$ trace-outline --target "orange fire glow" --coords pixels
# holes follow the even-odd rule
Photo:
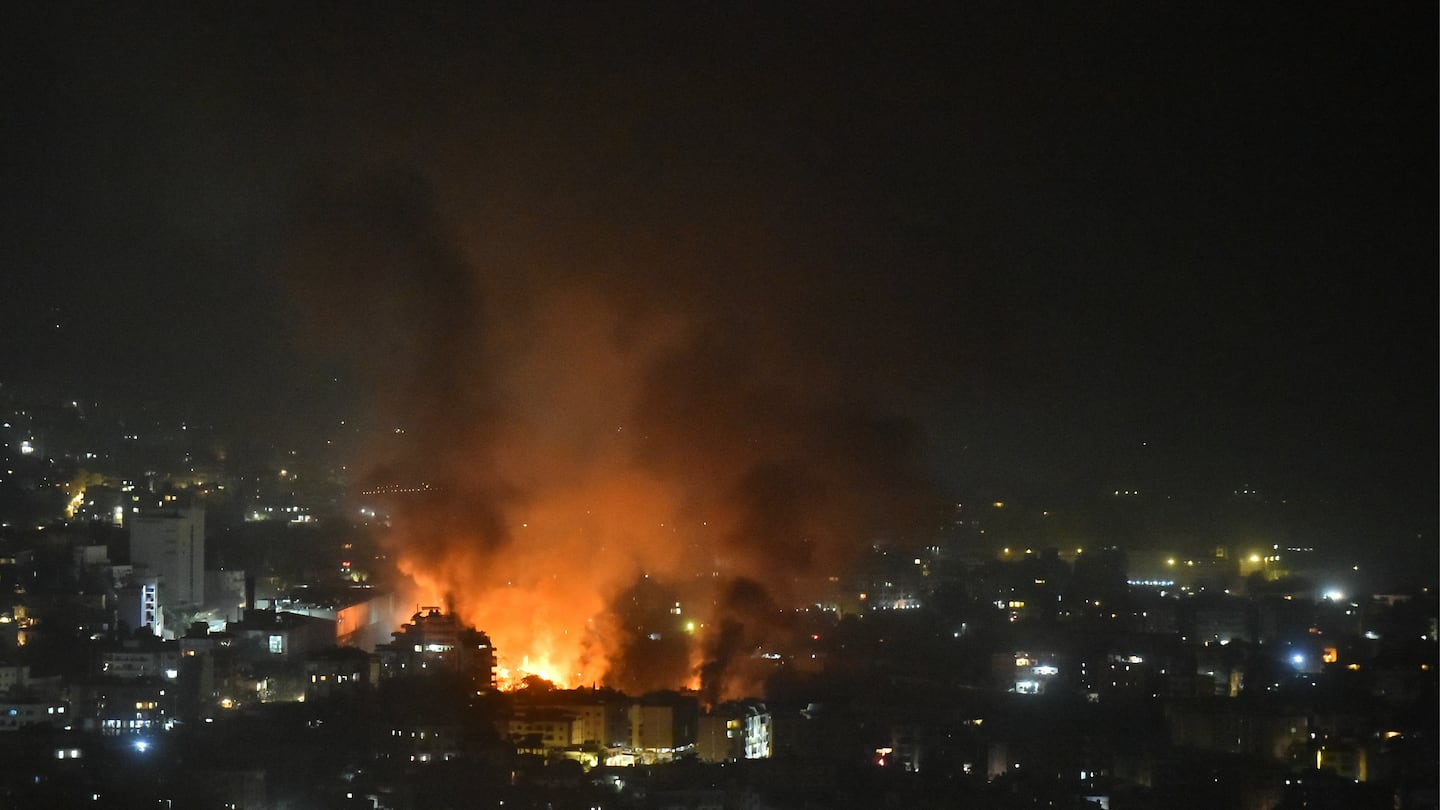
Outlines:
[[[527,675],[536,675],[567,689],[602,682],[618,643],[608,617],[610,601],[645,571],[674,573],[678,563],[676,532],[665,525],[670,514],[664,489],[634,476],[588,483],[518,508],[511,540],[487,551],[476,542],[448,543],[443,560],[402,553],[398,567],[414,581],[420,601],[444,599],[463,621],[489,634],[498,655],[497,678],[501,688],[517,688]]]
[[[408,427],[393,450],[381,452],[374,466],[434,484],[394,495],[391,544],[398,569],[413,582],[410,604],[439,604],[490,637],[496,651],[498,685],[513,689],[533,674],[566,688],[599,684],[657,689],[656,671],[666,688],[701,687],[702,666],[722,635],[723,613],[737,610],[720,593],[727,581],[761,583],[741,619],[750,628],[730,641],[724,658],[749,657],[777,601],[787,609],[796,604],[798,574],[836,571],[859,544],[872,503],[894,504],[907,489],[904,477],[850,456],[855,446],[886,446],[888,425],[844,406],[811,400],[825,385],[795,373],[781,354],[718,345],[679,315],[635,319],[609,300],[577,290],[552,290],[523,309],[524,325],[473,334],[457,327],[456,340],[437,345],[416,366],[427,371],[395,408]],[[616,603],[648,577],[679,601],[657,630],[654,618],[621,624],[629,606]],[[715,689],[753,689],[756,685],[709,666]],[[835,441],[829,430],[857,432],[866,442]]]
[[[522,404],[502,430],[486,436],[483,452],[471,452],[478,443],[462,434],[454,437],[454,452],[444,470],[455,503],[398,511],[394,528],[399,568],[415,582],[417,602],[447,604],[463,621],[487,633],[495,645],[501,686],[517,686],[526,675],[536,675],[567,688],[602,682],[621,643],[609,614],[612,600],[645,573],[674,577],[682,570],[687,549],[709,544],[701,521],[686,518],[682,491],[633,463],[645,432],[632,426],[637,379],[676,333],[672,326],[642,342],[620,345],[613,338],[617,317],[599,301],[583,294],[552,297],[539,314],[542,337],[514,349],[497,371],[509,398]],[[465,492],[490,492],[497,488],[521,494],[488,502],[501,526],[486,531],[466,521]]]

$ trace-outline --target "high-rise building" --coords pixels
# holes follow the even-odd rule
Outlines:
[[[145,510],[130,517],[130,556],[137,573],[158,578],[158,601],[161,609],[198,607],[204,600],[204,564],[205,556],[204,527],[204,511],[202,507],[175,507]]]

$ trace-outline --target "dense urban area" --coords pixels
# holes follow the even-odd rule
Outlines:
[[[204,425],[122,421],[91,404],[28,399],[4,391],[0,551],[0,807],[371,808],[638,808],[1059,807],[1407,808],[1436,806],[1436,572],[1423,569],[1384,588],[1294,539],[1243,546],[1224,536],[1199,549],[1040,546],[1049,512],[996,500],[958,505],[930,538],[876,542],[860,569],[835,578],[832,601],[775,607],[785,632],[746,652],[756,694],[731,701],[682,688],[629,695],[598,681],[572,690],[504,668],[483,627],[467,627],[442,605],[409,604],[387,557],[386,507],[408,487],[358,488],[321,452],[226,444]],[[658,651],[696,632],[696,616],[660,585],[630,589],[623,614]],[[1093,510],[1141,509],[1143,492],[1098,492]],[[1234,508],[1262,510],[1265,494],[1244,489],[1227,494]]]

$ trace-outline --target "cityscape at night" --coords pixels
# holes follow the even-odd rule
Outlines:
[[[20,3],[0,9],[0,163],[0,808],[166,808],[209,810],[820,810],[831,808],[1410,810],[1440,806],[1440,190],[1436,8],[948,4],[310,3]]]

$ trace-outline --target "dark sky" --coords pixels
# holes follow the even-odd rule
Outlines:
[[[1252,4],[787,4],[458,4],[331,4],[7,4],[0,14],[0,379],[70,388],[82,396],[168,403],[187,417],[295,428],[369,408],[364,330],[346,332],[347,347],[315,335],[327,298],[405,295],[409,271],[353,287],[295,283],[296,247],[337,208],[346,228],[405,229],[372,207],[346,220],[356,188],[411,186],[497,309],[557,284],[589,284],[636,318],[674,311],[783,354],[807,381],[913,421],[932,469],[952,485],[1068,492],[1154,486],[1228,489],[1245,484],[1292,492],[1387,494],[1434,507],[1437,461],[1436,21],[1434,4],[1406,3],[1258,9]]]

